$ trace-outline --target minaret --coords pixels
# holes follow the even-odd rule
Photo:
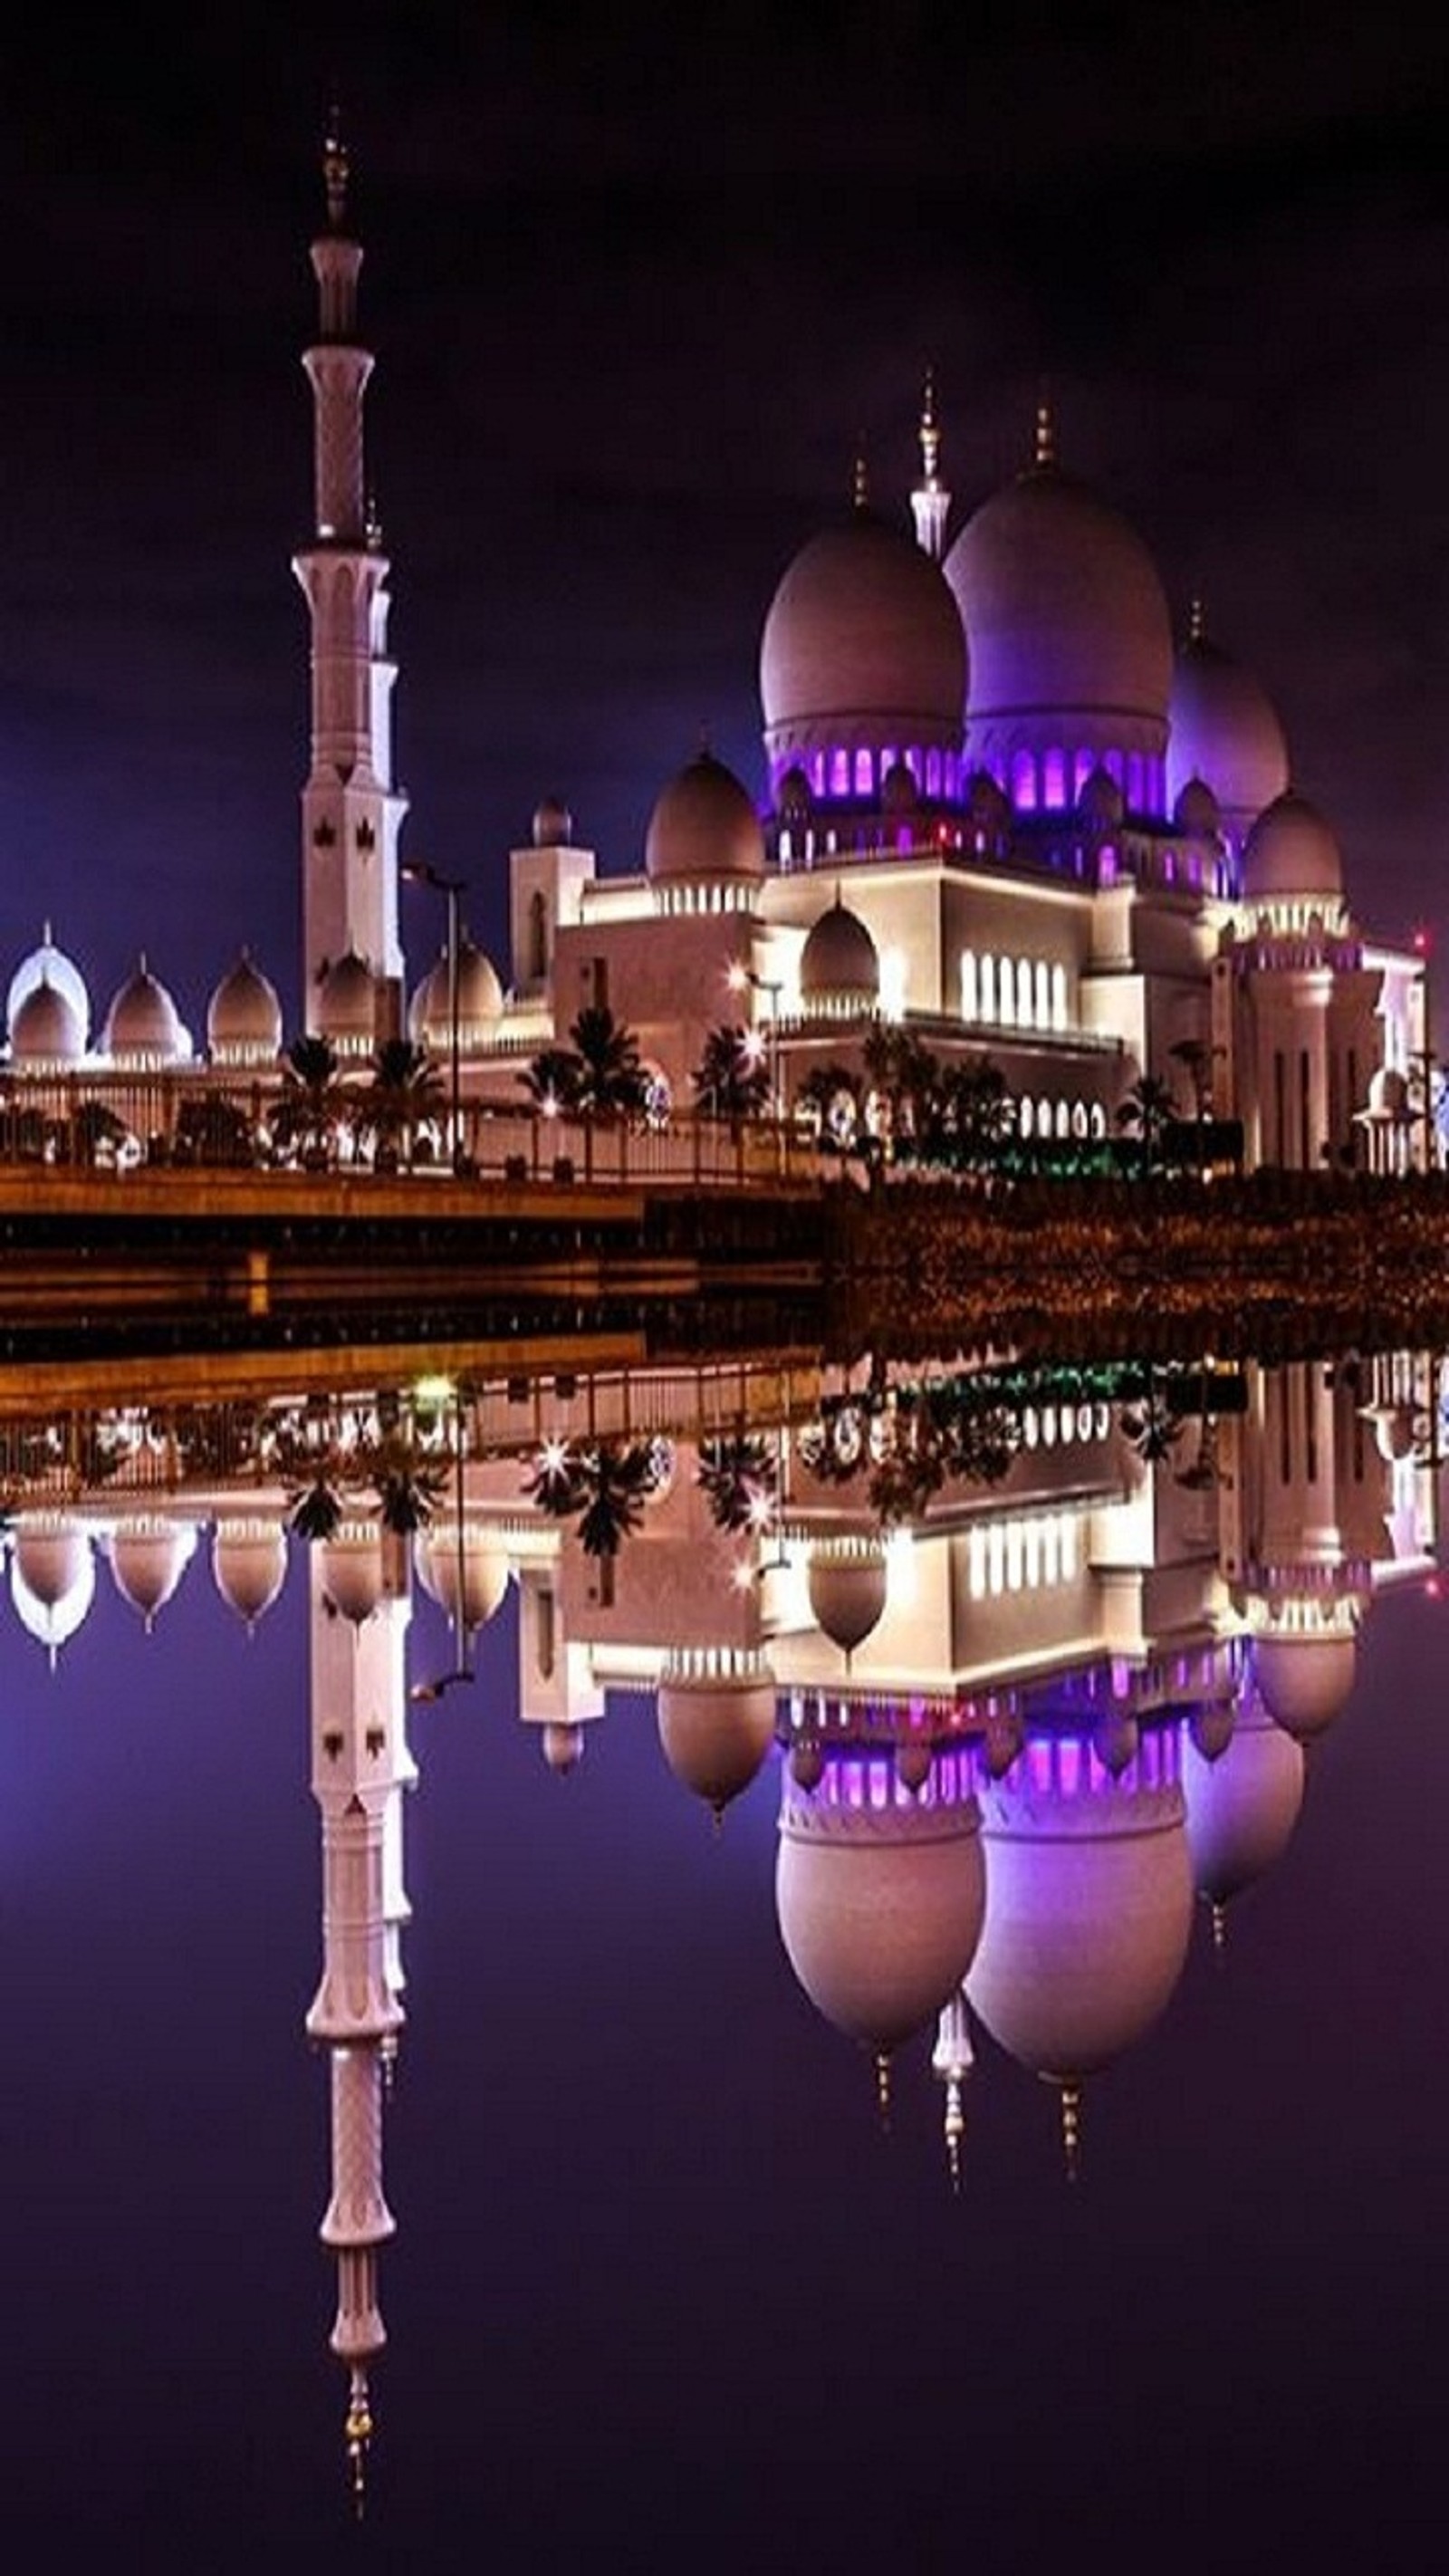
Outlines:
[[[328,227],[310,246],[319,297],[318,335],[303,360],[314,394],[315,536],[293,563],[307,598],[311,624],[311,763],[302,795],[304,1023],[313,1032],[321,1026],[320,991],[328,967],[354,952],[377,978],[376,1037],[394,1034],[400,1028],[403,963],[398,934],[397,840],[407,802],[392,779],[391,697],[397,667],[387,656],[388,569],[364,479],[363,404],[373,356],[356,342],[357,281],[363,253],[347,231],[348,160],[333,116],[323,151]]]
[[[933,373],[927,371],[919,429],[923,479],[910,495],[918,545],[937,562],[945,551],[945,534],[951,495],[939,478],[940,434],[936,415]]]
[[[401,1877],[401,1799],[417,1775],[405,1739],[404,1637],[409,1613],[405,1571],[391,1570],[375,1607],[361,1620],[342,1614],[328,1593],[323,1549],[309,1552],[312,1791],[322,1816],[324,1968],[306,2023],[309,2037],[328,2046],[331,2064],[332,2191],[319,2232],[337,2258],[338,2302],[330,2344],[350,2375],[345,2440],[359,2510],[372,2425],[367,2367],[387,2341],[378,2299],[378,2250],[396,2228],[383,2189],[383,2099],[387,2069],[403,2019],[398,1933],[408,1910]]]

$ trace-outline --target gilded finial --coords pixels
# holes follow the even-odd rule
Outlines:
[[[340,231],[345,220],[349,165],[346,145],[342,138],[340,109],[334,101],[329,111],[323,145],[323,169],[329,228],[335,232]]]
[[[1080,2084],[1074,2081],[1063,2081],[1059,2089],[1062,2143],[1066,2181],[1074,2185],[1079,2177],[1082,2092]]]
[[[355,2513],[360,2520],[365,2510],[367,2459],[373,2432],[373,2422],[366,2372],[358,2365],[351,2373],[349,2399],[344,2431]]]
[[[1036,407],[1035,420],[1033,466],[1037,471],[1050,470],[1056,466],[1056,439],[1054,415],[1048,388],[1043,383]]]
[[[892,2099],[890,2055],[888,2051],[879,2050],[874,2057],[877,2109],[882,2135],[890,2135]]]
[[[934,371],[929,367],[925,375],[922,407],[919,429],[924,485],[929,490],[935,490],[938,477],[940,438],[935,402]]]
[[[855,510],[863,512],[869,509],[869,485],[865,435],[863,429],[859,434],[852,472],[852,505]]]
[[[1196,593],[1190,598],[1188,620],[1188,640],[1192,643],[1201,643],[1205,637],[1204,605],[1201,595]]]
[[[375,494],[369,493],[366,504],[365,525],[365,540],[370,551],[377,552],[381,550],[383,539],[383,530]]]

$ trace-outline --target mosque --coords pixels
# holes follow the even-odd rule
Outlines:
[[[360,248],[349,223],[347,156],[334,136],[325,147],[326,222],[311,250],[319,321],[305,360],[314,406],[314,532],[294,560],[311,631],[311,761],[300,799],[304,983],[292,1025],[326,1037],[355,1077],[403,1030],[455,1068],[460,1102],[519,1109],[519,1072],[593,1003],[636,1032],[659,1118],[697,1103],[696,1073],[710,1031],[734,1024],[768,1062],[775,1104],[792,1113],[812,1071],[861,1068],[866,1037],[883,1022],[909,1029],[944,1059],[1000,1068],[1024,1138],[1103,1136],[1139,1076],[1166,1080],[1184,1109],[1242,1121],[1246,1161],[1312,1169],[1331,1159],[1399,1170],[1427,1152],[1428,1121],[1413,1104],[1428,1046],[1425,963],[1360,926],[1333,828],[1296,788],[1283,728],[1265,692],[1193,609],[1178,643],[1159,570],[1133,528],[1067,469],[1046,407],[1022,471],[953,526],[936,407],[928,384],[910,510],[879,503],[858,466],[851,503],[785,567],[764,619],[759,663],[764,758],[758,794],[702,749],[660,791],[632,871],[602,870],[559,797],[545,796],[508,864],[511,956],[500,970],[457,925],[444,956],[409,974],[397,901],[405,809],[392,761],[389,572],[366,476],[363,398],[374,361],[358,335]],[[13,1085],[76,1082],[121,1101],[125,1084],[160,1081],[171,1120],[183,1095],[227,1087],[254,1101],[278,1080],[287,1014],[260,965],[243,953],[210,993],[200,1044],[145,957],[110,1003],[95,1039],[83,976],[48,934],[9,984],[6,1042]]]

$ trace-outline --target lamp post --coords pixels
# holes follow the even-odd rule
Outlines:
[[[730,991],[738,994],[748,990],[769,996],[770,1008],[766,1025],[770,1084],[771,1115],[777,1122],[781,1114],[779,1091],[779,1007],[783,986],[781,982],[765,976],[738,959],[729,967],[727,979]]]
[[[436,1703],[450,1687],[475,1679],[465,1651],[466,1582],[463,1389],[460,1384],[453,1389],[455,1552],[454,1577],[455,1595],[451,1621],[453,1661],[449,1672],[416,1682],[409,1690],[409,1700],[414,1703]]]
[[[445,875],[423,860],[403,862],[399,873],[405,881],[424,884],[445,896],[447,909],[446,922],[448,985],[449,1069],[449,1103],[452,1165],[456,1173],[463,1165],[461,1110],[461,1063],[459,1009],[460,898],[466,887],[466,880]]]

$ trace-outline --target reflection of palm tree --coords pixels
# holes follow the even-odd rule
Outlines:
[[[615,1440],[577,1446],[547,1445],[525,1489],[540,1508],[554,1518],[578,1518],[578,1536],[586,1554],[612,1561],[625,1539],[639,1527],[646,1499],[659,1486],[660,1462],[655,1442],[625,1444]]]
[[[319,1472],[294,1501],[289,1515],[288,1528],[310,1543],[325,1541],[333,1536],[343,1517],[342,1500],[330,1473],[324,1469]]]
[[[769,1066],[757,1033],[739,1026],[718,1025],[707,1033],[700,1061],[692,1077],[702,1107],[709,1116],[735,1121],[759,1115],[766,1105],[770,1090]]]
[[[1181,1419],[1170,1409],[1166,1394],[1159,1380],[1150,1374],[1141,1400],[1135,1407],[1124,1407],[1119,1417],[1120,1430],[1144,1464],[1155,1465],[1169,1457],[1181,1438],[1183,1426]]]
[[[421,1458],[413,1442],[397,1431],[386,1433],[366,1454],[366,1481],[377,1497],[378,1516],[385,1530],[407,1537],[427,1526],[446,1483],[446,1470]]]
[[[697,1479],[716,1525],[730,1534],[774,1528],[778,1509],[778,1467],[772,1447],[763,1437],[743,1433],[702,1441],[699,1446]]]
[[[1142,1075],[1117,1107],[1117,1123],[1126,1130],[1137,1132],[1140,1141],[1142,1170],[1148,1176],[1153,1170],[1165,1128],[1175,1115],[1175,1106],[1169,1086],[1156,1076]]]

